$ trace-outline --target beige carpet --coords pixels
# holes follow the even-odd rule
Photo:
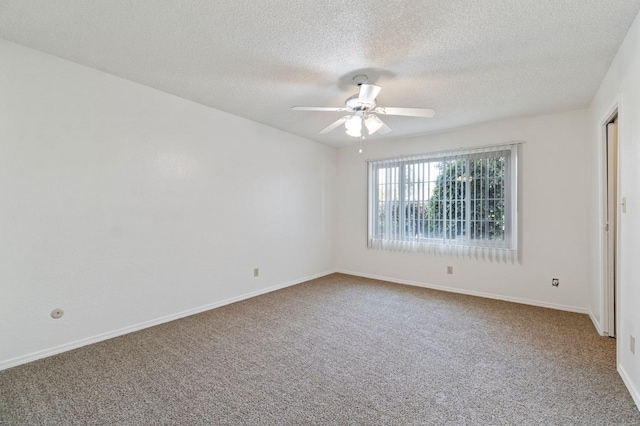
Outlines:
[[[598,336],[588,316],[429,290],[336,274],[276,292],[0,372],[0,423],[4,425],[39,424],[174,424],[194,425],[217,424],[243,425],[276,424],[511,425],[572,425],[640,424],[640,414],[615,369],[615,340]]]

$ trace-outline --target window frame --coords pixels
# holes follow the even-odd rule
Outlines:
[[[368,247],[408,251],[430,251],[451,252],[453,247],[457,249],[461,248],[466,252],[482,250],[497,250],[516,253],[518,245],[518,211],[517,207],[518,191],[517,164],[520,142],[476,148],[447,151],[366,161],[368,173],[367,180],[368,191],[367,208],[367,235]],[[438,219],[443,221],[442,237],[427,237],[411,238],[407,236],[407,221],[406,214],[399,214],[399,239],[385,239],[379,235],[378,229],[379,201],[379,169],[398,167],[397,189],[400,211],[405,211],[408,206],[406,199],[407,195],[406,174],[403,170],[410,165],[424,164],[427,168],[429,163],[465,160],[465,168],[464,175],[470,175],[469,165],[473,160],[494,158],[505,157],[504,180],[504,240],[474,239],[471,234],[471,179],[464,179],[465,191],[464,203],[465,213],[464,223],[465,229],[464,238],[447,238],[447,232],[444,225],[448,219]],[[423,202],[428,203],[433,194],[432,190]],[[428,180],[420,183],[427,184],[432,181]],[[485,216],[481,221],[487,221]]]

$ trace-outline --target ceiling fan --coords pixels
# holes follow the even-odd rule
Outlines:
[[[346,111],[350,113],[337,120],[319,132],[321,134],[326,134],[344,124],[347,134],[354,137],[364,137],[364,129],[370,135],[377,133],[384,134],[393,130],[381,120],[377,115],[390,115],[405,116],[429,118],[434,116],[436,112],[432,109],[418,108],[384,107],[377,106],[376,97],[381,90],[380,86],[366,83],[367,77],[363,75],[358,75],[352,79],[359,85],[359,93],[348,98],[345,103],[345,107],[310,107],[298,106],[292,107],[293,110],[304,111],[316,111],[333,112]]]

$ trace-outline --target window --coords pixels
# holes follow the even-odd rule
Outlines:
[[[516,248],[516,172],[517,144],[471,150],[464,150],[372,161],[368,162],[369,174],[369,247],[397,250],[463,254],[512,256]]]

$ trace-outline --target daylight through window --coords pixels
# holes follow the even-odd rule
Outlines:
[[[476,255],[507,256],[511,257],[516,248],[516,184],[517,144],[478,149],[454,151],[381,160],[369,161],[369,248]]]

